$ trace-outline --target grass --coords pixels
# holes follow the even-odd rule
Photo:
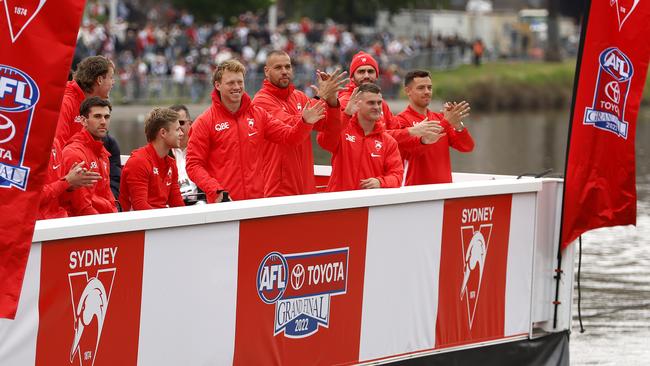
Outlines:
[[[521,62],[504,62],[488,63],[478,67],[470,65],[464,65],[454,70],[433,72],[434,95],[443,100],[468,100],[474,108],[481,110],[511,110],[545,108],[562,108],[570,106],[575,66],[575,59],[561,63]]]
[[[575,60],[571,59],[561,63],[525,62],[502,62],[488,63],[478,67],[470,65],[464,65],[454,70],[432,72],[434,97],[446,101],[455,101],[468,100],[474,109],[491,111],[554,108],[567,108],[571,105],[575,67]],[[646,78],[644,93],[641,101],[641,105],[650,105],[650,78]]]

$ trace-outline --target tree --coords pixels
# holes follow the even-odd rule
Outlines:
[[[548,17],[547,20],[547,29],[548,35],[547,46],[545,54],[545,60],[548,62],[558,62],[562,60],[560,48],[559,29],[559,24],[558,20],[559,14],[559,0],[547,0]]]

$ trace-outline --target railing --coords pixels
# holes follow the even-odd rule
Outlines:
[[[150,75],[125,77],[117,80],[111,95],[113,102],[119,104],[171,104],[177,102],[198,104],[209,102],[212,88],[210,75],[202,74],[198,75],[189,75],[181,81],[175,81],[172,76],[158,76]],[[398,97],[402,86],[402,76],[407,70],[416,69],[442,70],[455,68],[464,62],[463,54],[459,48],[442,49],[435,49],[422,51],[412,56],[401,59],[394,59],[390,61],[397,73],[392,75],[385,74],[380,76],[378,83],[382,89],[384,97],[391,99]],[[261,88],[264,77],[263,72],[252,72],[246,75],[245,83],[247,92],[252,96]],[[298,88],[310,95],[311,91],[309,86],[315,83],[314,75],[301,72],[296,72],[294,76],[294,82]]]

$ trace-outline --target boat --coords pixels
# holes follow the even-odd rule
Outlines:
[[[532,364],[549,362],[568,365],[568,333],[571,327],[574,245],[565,249],[561,268],[557,270],[562,179],[454,173],[454,183],[270,198],[154,210],[37,221],[16,320],[0,319],[0,364],[5,365],[186,365],[350,365],[450,363],[461,364]],[[325,166],[314,167],[321,190],[331,170]],[[560,282],[556,301],[556,278]]]

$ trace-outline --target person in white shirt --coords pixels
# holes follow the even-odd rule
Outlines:
[[[174,157],[178,170],[178,176],[181,194],[186,204],[186,205],[193,204],[204,199],[195,183],[190,180],[186,171],[186,156],[189,133],[192,122],[188,108],[184,105],[178,104],[169,108],[179,113],[179,123],[184,134],[180,142],[180,148],[174,148],[170,150]]]

